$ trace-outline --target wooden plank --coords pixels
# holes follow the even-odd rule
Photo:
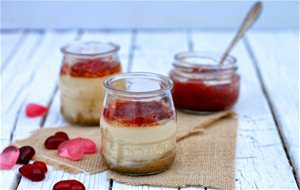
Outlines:
[[[15,53],[16,53],[18,48],[16,47],[17,43],[19,46],[21,42],[24,38],[23,31],[21,30],[11,30],[7,31],[1,31],[0,35],[1,43],[0,49],[1,65],[1,74],[5,66],[9,59],[10,58],[12,58]],[[2,134],[0,141],[1,139],[0,149],[2,150],[9,143],[9,139],[2,139]],[[0,86],[1,92],[2,90],[2,76],[0,79],[1,83]],[[1,106],[2,104],[2,99],[4,98],[1,98]],[[1,107],[1,114],[2,112],[2,105]],[[1,120],[2,122],[2,117]]]
[[[34,32],[27,32],[24,36],[24,41],[17,49],[17,51],[13,53],[12,59],[8,62],[8,66],[5,69],[1,70],[2,75],[1,78],[1,144],[1,148],[5,147],[10,144],[11,138],[11,132],[13,131],[14,123],[16,119],[16,114],[10,115],[7,111],[8,104],[9,98],[8,93],[11,93],[9,89],[5,88],[10,85],[6,84],[7,83],[11,84],[12,81],[6,79],[12,75],[10,73],[14,72],[16,68],[20,65],[25,65],[19,63],[25,62],[31,55],[31,51],[35,51],[35,44],[41,37],[40,33]],[[18,167],[14,167],[13,169],[8,171],[0,170],[0,175],[6,180],[1,180],[0,188],[15,189],[17,185],[18,177]],[[18,108],[13,108],[10,110],[14,110],[14,114],[18,112]],[[9,96],[18,96],[18,94],[12,95]]]
[[[18,67],[24,68],[28,61],[31,57],[32,53],[36,48],[36,43],[42,39],[41,33],[31,32],[26,34],[24,41],[18,49],[18,50],[10,61],[5,69],[2,74],[1,89],[6,89],[2,91],[2,96],[1,115],[2,119],[1,124],[1,139],[5,139],[10,140],[10,136],[13,129],[13,124],[16,118],[16,114],[20,107],[10,106],[13,104],[22,104],[16,100],[19,95],[19,92],[26,79],[25,80],[23,76],[22,69],[20,71]],[[14,80],[16,76],[20,80]]]
[[[82,36],[82,40],[90,41],[91,40],[96,41],[111,42],[120,45],[121,48],[118,54],[122,65],[123,71],[127,71],[127,70],[129,63],[129,53],[132,47],[131,46],[133,36],[132,31],[128,30],[124,31],[117,31],[119,32],[114,31],[110,31],[92,30],[85,30]]]
[[[43,117],[31,118],[26,117],[25,112],[25,108],[28,103],[33,102],[43,105],[47,106],[50,102],[52,98],[57,87],[57,83],[61,64],[62,60],[62,55],[59,49],[60,47],[71,40],[74,40],[77,34],[76,31],[66,32],[59,32],[49,31],[45,33],[45,37],[41,45],[35,53],[33,57],[27,62],[26,67],[21,68],[22,74],[15,75],[13,79],[20,82],[12,87],[21,89],[18,94],[17,101],[15,102],[21,102],[21,104],[16,104],[13,102],[9,105],[12,107],[17,108],[20,110],[18,114],[13,116],[17,119],[13,137],[12,139],[21,139],[27,137],[33,131],[39,128],[41,124]],[[7,93],[11,96],[13,94]],[[9,90],[13,91],[10,87]],[[24,84],[26,86],[24,89]]]
[[[168,75],[168,73],[172,67],[172,65],[174,54],[180,51],[184,51],[188,50],[188,37],[186,32],[139,32],[137,35],[135,47],[133,56],[133,60],[132,71],[138,71],[158,73],[164,75]]]
[[[24,112],[25,107],[28,102],[35,102],[44,105],[50,104],[57,87],[57,82],[59,74],[60,67],[62,60],[62,55],[59,49],[61,46],[70,41],[75,39],[77,35],[77,31],[57,32],[53,31],[49,31],[45,33],[45,38],[41,47],[36,51],[35,55],[31,61],[32,62],[30,65],[36,68],[31,74],[33,77],[32,81],[28,84],[27,83],[27,88],[23,92],[25,98],[21,107],[16,124],[16,128],[14,132],[13,139],[19,139],[24,138],[30,135],[32,131],[38,129],[42,123],[44,117],[34,118],[29,119],[25,116]],[[41,182],[32,182],[26,178],[22,177],[18,187],[18,189],[36,189],[40,185],[44,184]],[[55,172],[51,172],[51,175],[48,174],[45,183],[50,184],[54,182],[50,179],[56,179],[59,174]],[[42,185],[39,189],[44,189]]]
[[[248,35],[249,44],[254,55],[263,83],[264,89],[265,89],[271,104],[279,129],[281,133],[290,158],[297,175],[298,182],[300,183],[299,148],[299,31],[282,31],[280,32],[253,32]]]
[[[57,77],[59,70],[59,66],[61,62],[61,57],[58,48],[60,44],[75,38],[76,32],[63,34],[62,33],[61,37],[56,39],[56,32],[48,32],[43,36],[35,33],[33,34],[29,33],[20,49],[9,64],[3,74],[3,86],[7,90],[3,91],[2,118],[1,134],[3,139],[13,140],[27,137],[34,130],[40,127],[40,124],[43,118],[42,117],[30,119],[25,116],[25,107],[28,102],[34,102],[46,105],[49,103],[56,87]],[[12,184],[12,189],[14,189],[19,177],[16,166],[14,170],[1,172],[1,173],[16,172],[8,178],[6,178],[6,183]],[[5,184],[1,184],[1,187],[5,187]],[[54,62],[57,62],[56,67],[55,66]]]
[[[20,45],[23,38],[24,37],[23,32],[22,30],[14,30],[12,31],[1,31],[0,37],[1,41],[0,53],[1,57],[1,71],[4,67],[4,66],[8,60],[8,59],[12,57],[12,56],[16,51]]]
[[[241,42],[235,47],[233,54],[238,58],[239,71],[241,75],[241,94],[238,102],[234,109],[239,114],[239,125],[236,164],[236,189],[297,189],[297,185],[283,147],[269,106],[260,85],[260,83],[252,61],[243,42]],[[193,39],[195,50],[204,51],[218,51],[223,52],[233,36],[233,33],[217,32],[193,32]]]
[[[61,107],[60,98],[60,93],[58,89],[57,90],[51,104],[51,106],[48,113],[47,117],[44,124],[44,127],[58,127],[63,124],[68,124],[68,123],[63,117],[60,113],[60,105]]]
[[[114,181],[113,184],[112,189],[121,190],[174,190],[178,188],[166,188],[162,187],[150,186],[132,186],[120,183]]]

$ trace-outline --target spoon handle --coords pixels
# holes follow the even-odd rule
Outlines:
[[[236,34],[234,38],[231,42],[229,46],[226,50],[222,56],[220,62],[218,63],[223,64],[225,60],[229,53],[238,41],[251,26],[257,19],[261,12],[262,8],[263,7],[261,2],[256,2],[252,7],[248,13],[239,29],[237,34]]]

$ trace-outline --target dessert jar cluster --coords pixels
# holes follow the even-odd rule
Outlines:
[[[64,54],[63,63],[60,74],[60,78],[61,108],[61,112],[65,119],[72,123],[87,125],[99,125],[101,106],[104,98],[105,92],[103,85],[103,81],[113,75],[121,73],[121,66],[117,54],[120,47],[112,43],[92,42],[74,42],[61,48],[62,53]]]
[[[127,73],[114,76],[104,82],[104,86],[107,89],[100,121],[101,133],[102,134],[101,153],[103,160],[110,169],[124,174],[133,175],[146,175],[161,172],[169,168],[174,161],[176,149],[176,114],[171,95],[172,81],[166,77],[149,73]]]
[[[223,64],[219,64],[219,61],[222,55],[217,53],[187,52],[175,54],[175,60],[173,64],[173,68],[170,73],[170,78],[173,80],[174,84],[172,91],[173,98],[176,108],[182,109],[188,111],[206,113],[226,110],[231,108],[236,102],[239,95],[240,81],[240,77],[237,71],[236,59],[231,56],[227,57]]]

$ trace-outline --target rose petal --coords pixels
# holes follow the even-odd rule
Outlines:
[[[75,161],[80,160],[83,158],[84,154],[84,150],[83,146],[84,146],[82,139],[83,138],[76,138],[74,139],[68,140],[61,143],[58,147],[58,156],[68,158]]]
[[[95,142],[93,142],[93,141],[89,139],[83,138],[82,140],[84,144],[84,153],[90,154],[95,153],[97,149],[96,146]]]
[[[26,113],[27,117],[36,117],[41,116],[47,113],[48,112],[48,108],[44,106],[37,104],[33,103],[29,103],[26,107]]]
[[[0,155],[0,169],[8,170],[12,168],[13,168],[17,161],[20,153],[19,149],[13,146],[7,146]]]

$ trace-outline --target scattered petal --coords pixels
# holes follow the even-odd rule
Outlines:
[[[27,164],[19,168],[19,172],[25,177],[31,180],[32,181],[41,181],[45,178],[45,174],[47,171],[47,167],[45,163],[40,161],[37,161],[32,164]]]
[[[29,146],[24,146],[19,149],[20,153],[17,161],[18,164],[28,164],[29,162],[35,154],[35,151],[33,147]]]
[[[55,134],[55,135],[48,137],[44,143],[45,148],[51,150],[57,149],[59,145],[63,142],[67,140],[69,140],[69,138],[67,134],[63,132],[58,132],[56,133]]]
[[[59,137],[66,138],[64,139],[69,140],[69,137],[68,136],[65,132],[59,131],[57,132],[56,132],[54,136]]]
[[[85,190],[85,186],[79,181],[75,180],[63,180],[58,182],[53,186],[53,190]]]
[[[58,156],[68,158],[71,160],[77,161],[82,159],[84,155],[84,143],[82,140],[82,138],[76,138],[74,139],[65,141],[58,146]]]
[[[96,146],[95,142],[93,142],[93,141],[89,139],[83,138],[82,140],[84,144],[84,153],[88,154],[95,153],[97,149]]]
[[[29,117],[36,117],[41,116],[47,113],[48,112],[48,108],[44,106],[37,104],[33,103],[29,103],[26,107],[26,115]]]
[[[45,174],[48,170],[47,167],[47,166],[44,162],[40,161],[35,161],[33,164],[37,166],[43,170]]]
[[[7,170],[8,170],[14,167],[14,166],[17,162],[20,153],[19,149],[13,146],[9,146],[5,148],[0,155],[0,169]]]

